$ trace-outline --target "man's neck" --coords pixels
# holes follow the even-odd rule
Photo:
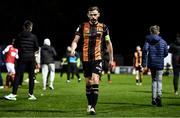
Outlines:
[[[98,21],[97,21],[94,23],[93,23],[90,21],[88,22],[92,25],[97,25],[98,23]]]

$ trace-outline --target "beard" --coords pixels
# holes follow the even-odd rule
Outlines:
[[[94,25],[97,21],[97,19],[91,19],[91,21]]]

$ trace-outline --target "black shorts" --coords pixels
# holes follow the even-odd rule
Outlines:
[[[97,73],[95,74],[101,75],[102,71],[102,60],[96,60],[98,61],[93,61],[83,62],[83,65],[84,77],[91,77],[92,75],[92,73]]]
[[[136,71],[138,71],[142,72],[142,67],[140,66],[136,67],[135,66]]]
[[[102,70],[106,72],[106,74],[109,70],[110,72],[110,66],[108,61],[103,61],[102,64]]]

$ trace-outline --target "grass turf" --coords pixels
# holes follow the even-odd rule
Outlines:
[[[107,76],[105,75],[102,76],[102,81],[100,82],[99,93],[99,99],[97,104],[96,109],[97,114],[93,117],[180,117],[180,97],[174,95],[173,91],[172,76],[163,77],[163,97],[162,99],[163,107],[156,107],[151,105],[151,81],[150,76],[144,76],[142,86],[135,86],[135,75],[117,74],[111,74],[112,82],[110,85],[107,81]],[[9,101],[4,99],[3,96],[9,94],[11,91],[11,89],[4,89],[0,90],[0,96],[1,94],[0,103],[0,111],[1,117],[91,117],[91,116],[86,113],[87,103],[85,92],[85,82],[81,73],[82,80],[79,84],[76,78],[72,79],[70,83],[66,83],[66,74],[61,79],[58,73],[56,73],[55,83],[54,90],[47,89],[47,90],[43,92],[42,87],[42,78],[40,72],[36,79],[41,82],[35,85],[34,94],[38,99],[35,101],[30,101],[27,99],[28,91],[28,84],[24,82],[22,87],[18,89],[17,101]],[[3,73],[3,79],[5,80],[6,73]],[[26,73],[24,78],[28,78]]]

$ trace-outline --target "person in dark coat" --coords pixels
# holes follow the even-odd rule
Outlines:
[[[50,39],[46,38],[45,40],[44,38],[44,44],[41,48],[40,54],[42,70],[43,84],[43,90],[46,90],[46,86],[48,77],[48,73],[50,72],[50,82],[49,87],[52,91],[54,89],[53,82],[54,84],[55,72],[55,57],[57,54],[53,46],[51,46],[51,44]]]
[[[152,104],[157,106],[160,107],[162,106],[162,99],[161,101],[162,95],[162,78],[164,66],[164,59],[168,54],[168,49],[166,41],[160,36],[159,35],[160,31],[160,27],[156,25],[150,27],[150,32],[151,34],[146,36],[145,45],[144,43],[143,49],[143,53],[142,51],[143,57],[142,62],[142,66],[145,67],[147,66],[151,70],[152,84]]]
[[[35,52],[39,50],[38,40],[35,34],[31,33],[33,28],[33,24],[31,21],[27,20],[24,23],[23,27],[23,31],[20,33],[18,35],[15,39],[16,39],[14,43],[14,47],[18,49],[19,58],[17,61],[16,72],[15,79],[13,84],[12,93],[3,97],[8,100],[16,100],[17,93],[19,82],[20,79],[22,74],[24,73],[26,67],[29,77],[29,90],[28,99],[30,100],[34,100],[38,99],[34,96],[33,91],[34,93],[34,78],[35,60]]]
[[[172,53],[172,58],[173,72],[173,82],[175,95],[178,95],[178,83],[179,79],[180,65],[180,33],[177,33],[175,42],[170,45],[169,52]]]

